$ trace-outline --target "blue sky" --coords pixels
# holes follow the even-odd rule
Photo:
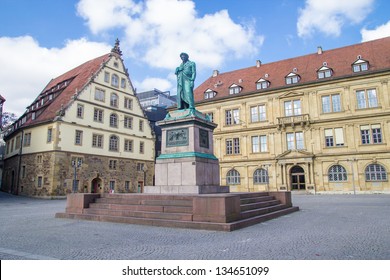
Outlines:
[[[257,59],[266,63],[316,52],[317,46],[321,46],[324,50],[336,48],[382,37],[390,36],[390,1],[386,0],[231,0],[86,0],[0,0],[0,94],[7,99],[4,110],[21,115],[50,80],[88,60],[109,52],[116,38],[120,38],[124,61],[134,85],[139,92],[155,88],[175,94],[176,84],[174,70],[180,63],[179,52],[188,52],[191,60],[196,62],[198,71],[196,86],[208,78],[214,69],[224,72],[255,65]]]

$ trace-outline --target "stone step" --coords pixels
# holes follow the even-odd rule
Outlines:
[[[228,224],[229,226],[230,231],[237,230],[246,227],[250,226],[270,220],[285,215],[292,213],[299,210],[299,207],[293,207],[295,206],[291,207],[290,207],[276,211],[271,212],[267,214],[262,215],[239,220]]]
[[[269,193],[267,192],[254,192],[252,193],[241,193],[240,196],[241,199],[249,198],[258,197],[269,196]]]
[[[245,198],[241,198],[240,200],[241,204],[249,204],[251,203],[262,202],[276,199],[272,196],[259,196],[257,197]]]
[[[158,197],[152,198],[154,199],[149,199],[146,197],[133,198],[133,197],[126,198],[118,197],[102,197],[104,198],[100,198],[96,199],[95,203],[98,204],[105,204],[138,205],[145,205],[168,206],[183,206],[192,207],[192,198],[174,199],[169,200],[167,199],[161,199]]]
[[[134,217],[148,219],[156,219],[171,220],[175,220],[192,221],[192,214],[186,213],[178,213],[156,212],[137,211],[127,210],[120,210],[88,208],[83,211],[83,214],[94,215],[114,216],[129,217]]]
[[[245,204],[241,204],[241,212],[244,211],[250,210],[267,207],[276,205],[280,204],[280,201],[276,200],[270,200],[268,201],[260,202]]]
[[[266,207],[258,208],[241,212],[240,215],[241,215],[241,219],[245,219],[249,218],[266,214],[270,213],[274,211],[278,211],[287,208],[287,206],[282,204],[277,204],[277,205]]]

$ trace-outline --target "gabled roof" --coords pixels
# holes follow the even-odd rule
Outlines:
[[[229,88],[232,84],[236,84],[242,87],[242,91],[237,95],[247,94],[264,91],[264,95],[272,89],[287,87],[294,87],[301,84],[319,81],[317,77],[317,70],[321,68],[325,61],[333,71],[333,76],[325,80],[337,79],[342,77],[366,74],[385,69],[390,70],[390,37],[379,39],[358,44],[321,52],[265,64],[258,63],[258,65],[229,72],[223,73],[216,72],[213,76],[209,78],[196,88],[194,92],[194,98],[196,102],[212,102],[217,99],[225,98],[229,97]],[[359,59],[369,62],[369,70],[353,74],[351,65]],[[285,78],[290,73],[294,73],[300,76],[300,80],[298,84],[286,85]],[[256,90],[256,82],[263,78],[270,82],[270,87],[266,89],[260,90]],[[204,100],[204,92],[209,89],[214,90],[218,94],[213,98]]]
[[[65,73],[50,81],[30,106],[29,106],[27,111],[22,117],[33,112],[36,112],[36,117],[33,121],[31,117],[28,117],[26,122],[21,126],[25,126],[54,120],[55,118],[60,112],[72,99],[76,92],[80,91],[90,82],[92,77],[97,73],[110,58],[111,54],[109,53],[86,62],[75,68]],[[32,105],[39,103],[38,108],[31,109]],[[48,100],[49,94],[54,96],[53,100]],[[44,98],[44,103],[42,106],[40,102]]]

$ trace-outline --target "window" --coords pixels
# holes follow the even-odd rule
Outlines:
[[[25,178],[26,176],[26,167],[24,164],[22,167],[21,178]]]
[[[124,119],[124,127],[130,129],[134,128],[133,127],[133,118],[129,116],[125,116]]]
[[[366,61],[362,59],[358,59],[358,60],[354,62],[352,66],[353,72],[358,72],[367,71],[369,67],[368,61]]]
[[[78,118],[83,118],[84,110],[84,105],[78,104],[77,105],[77,113],[76,113]]]
[[[35,120],[36,116],[36,112],[32,112],[31,116],[32,120]]]
[[[125,139],[124,144],[124,151],[133,152],[133,140]]]
[[[43,161],[43,156],[41,155],[37,155],[37,156],[36,160],[38,164],[41,164]]]
[[[104,82],[108,83],[110,80],[110,73],[109,72],[105,72],[104,75]]]
[[[125,97],[124,100],[124,106],[127,110],[128,109],[132,110],[133,105],[131,104],[133,104],[132,99],[128,98]]]
[[[252,136],[252,152],[254,153],[263,152],[267,152],[267,137],[264,135],[260,135],[262,136]]]
[[[361,133],[361,140],[362,144],[378,144],[382,143],[382,137],[381,128],[379,124],[375,124],[373,125],[365,125],[360,127]]]
[[[23,141],[23,146],[30,146],[31,142],[31,133],[25,133]]]
[[[226,110],[225,113],[225,124],[228,125],[239,124],[239,109],[233,109],[231,110]]]
[[[387,174],[386,170],[382,165],[378,164],[371,164],[367,166],[365,170],[365,175],[366,181],[387,181]]]
[[[94,96],[95,100],[101,101],[104,102],[105,98],[105,91],[101,89],[97,88],[95,90],[95,94]]]
[[[240,143],[239,138],[234,138],[230,139],[226,139],[226,153],[227,155],[236,154],[240,154]]]
[[[83,131],[79,130],[76,130],[75,135],[75,145],[82,145],[82,141]]]
[[[121,88],[126,88],[126,79],[125,78],[121,78]]]
[[[205,91],[204,94],[204,99],[209,99],[215,97],[217,93],[214,91],[210,89],[209,89]]]
[[[92,139],[92,147],[101,148],[103,148],[103,135],[95,134],[93,134]]]
[[[118,127],[118,116],[114,113],[113,112],[110,116],[110,127]]]
[[[47,133],[47,141],[49,144],[52,140],[52,128],[48,128]]]
[[[38,176],[37,181],[37,187],[40,188],[42,187],[43,183],[43,177],[42,176]]]
[[[232,170],[229,170],[226,176],[226,182],[229,186],[230,185],[240,184],[240,173],[236,170],[234,169],[230,169]]]
[[[264,89],[268,88],[270,84],[270,82],[269,81],[262,78],[256,82],[256,88],[257,90]]]
[[[138,171],[144,171],[144,163],[137,163],[137,168],[136,166],[137,170]]]
[[[322,111],[323,113],[340,112],[341,110],[341,103],[340,94],[332,94],[334,95],[330,95],[322,96]]]
[[[299,150],[304,149],[304,143],[303,132],[297,132],[293,133],[288,133],[286,134],[287,142],[287,149],[290,150],[295,150],[295,149]]]
[[[16,136],[15,145],[15,150],[16,150],[20,149],[21,145],[21,136]]]
[[[111,85],[115,87],[119,87],[119,79],[118,75],[114,74],[112,74],[111,79]]]
[[[256,106],[250,108],[251,116],[251,122],[255,122],[264,121],[266,120],[266,105],[262,104],[264,105],[260,105]]]
[[[139,131],[142,131],[140,132],[144,131],[144,121],[143,120],[139,120]]]
[[[335,182],[346,181],[347,179],[347,175],[346,171],[344,167],[340,165],[334,165],[329,168],[328,177],[330,182]]]
[[[115,181],[111,180],[109,184],[110,190],[112,192],[114,192],[115,188]]]
[[[256,169],[253,175],[253,183],[256,184],[263,184],[268,183],[269,179],[268,172],[266,169],[260,168],[261,169]]]
[[[332,69],[329,68],[325,66],[321,67],[317,72],[317,75],[318,79],[328,78],[332,76],[333,72]]]
[[[111,137],[110,135],[109,142],[109,150],[112,151],[118,151],[118,144],[119,140],[117,136],[113,135]]]
[[[229,94],[238,94],[242,89],[243,88],[234,84],[231,86],[230,86],[229,90]]]
[[[118,169],[117,168],[117,160],[109,160],[109,169],[114,170]]]
[[[301,115],[301,100],[293,100],[289,101],[285,101],[284,104],[285,114],[286,118],[288,116]]]
[[[144,143],[145,142],[141,141],[139,147],[139,153],[142,154],[144,153]]]
[[[285,81],[287,85],[298,83],[300,79],[300,76],[294,73],[292,73],[288,74],[285,78]]]
[[[95,108],[94,111],[94,121],[103,123],[103,110]]]
[[[358,109],[371,108],[373,108],[378,107],[378,103],[377,94],[375,89],[369,89],[367,90],[360,90],[356,91],[357,103]]]
[[[130,190],[130,181],[125,181],[125,189],[128,193]]]
[[[114,107],[118,107],[118,95],[114,93],[111,93],[110,100],[110,106]]]
[[[344,140],[343,129],[341,128],[332,128],[330,129],[326,129],[324,130],[325,138],[325,146],[328,147],[340,146],[344,146]]]

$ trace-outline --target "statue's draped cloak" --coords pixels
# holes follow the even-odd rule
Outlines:
[[[183,63],[176,69],[177,79],[177,105],[178,109],[194,108],[194,98],[193,93],[194,81],[196,77],[196,67],[195,63],[191,61],[186,61],[188,62]]]

